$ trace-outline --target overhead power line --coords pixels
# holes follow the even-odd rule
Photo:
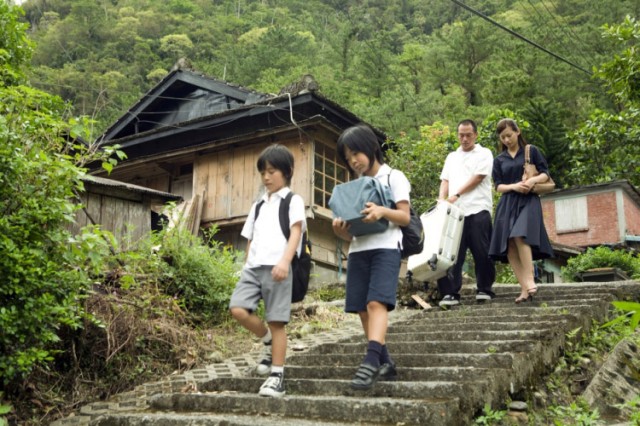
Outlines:
[[[545,30],[546,36],[552,39],[556,46],[563,48],[564,55],[577,63],[581,63],[576,59],[575,54],[579,54],[585,50],[575,46],[572,50],[564,41],[570,37],[564,37],[561,29],[556,26],[551,25],[549,21],[542,14],[531,0],[526,0],[531,10],[537,15],[540,28]],[[557,23],[557,21],[554,15],[550,13],[543,0],[542,3],[553,20]],[[524,12],[525,5],[525,1],[519,0]],[[560,31],[560,36],[557,36],[556,29]],[[565,32],[564,36],[568,36]]]
[[[456,0],[450,0],[454,3],[487,21],[521,40],[526,42],[561,61],[591,76],[591,73],[585,69],[576,64],[549,50],[530,40],[516,32],[508,28],[487,16],[465,4],[460,1]]]
[[[547,5],[545,1],[542,2],[544,8],[547,12],[552,18],[560,27],[560,28],[565,27],[572,36],[570,36],[565,32],[567,34],[568,38],[577,49],[580,53],[582,58],[588,63],[590,59],[593,60],[593,56],[591,54],[591,58],[587,58],[585,55],[589,50],[587,45],[582,41],[580,39],[570,26],[566,23],[566,19],[560,15],[551,11]],[[549,1],[556,12],[557,12],[558,8],[551,0]],[[562,19],[565,23],[564,25],[560,22],[558,18]]]

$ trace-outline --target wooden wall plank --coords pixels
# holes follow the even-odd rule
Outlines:
[[[105,202],[110,197],[103,196],[101,197],[100,212],[100,223],[103,229],[110,230],[112,233],[115,228],[114,224],[116,214],[115,207],[113,203]]]
[[[230,190],[229,186],[230,180],[230,155],[228,151],[218,153],[218,159],[216,164],[214,173],[216,177],[216,181],[214,197],[214,219],[223,219],[228,217],[231,210],[230,205],[231,201],[230,196]]]
[[[310,173],[310,155],[313,155],[313,147],[312,143],[308,142],[306,136],[301,135],[299,139],[290,141],[285,144],[292,152],[294,156],[294,160],[295,164],[294,173],[291,185],[291,189],[298,194],[302,196],[305,202],[305,206],[310,206],[311,202],[310,191],[312,179],[312,175]]]
[[[87,210],[91,218],[98,224],[102,223],[102,196],[97,194],[89,193],[87,200]],[[91,221],[87,223],[92,223]]]
[[[138,242],[143,237],[150,232],[150,207],[149,203],[139,204],[141,203],[129,203],[129,212],[132,243]]]
[[[246,149],[235,149],[230,152],[230,172],[229,187],[230,195],[229,216],[239,216],[247,213],[247,210],[243,210],[243,200],[245,197],[245,181],[251,177],[245,175],[244,170],[245,165]]]
[[[248,215],[250,209],[252,205],[258,198],[261,194],[262,187],[261,178],[257,168],[257,161],[261,153],[268,144],[260,144],[254,146],[250,149],[244,150],[244,169],[243,173],[244,179],[244,193],[242,201],[241,212],[239,209],[238,213],[240,216],[244,215]]]
[[[259,179],[259,175],[256,166],[257,156],[259,153],[257,146],[246,150],[243,153],[244,166],[243,171],[243,181],[244,193],[239,208],[246,215],[248,214],[252,204],[257,196],[257,189],[258,187],[255,183],[257,174]]]
[[[202,156],[197,158],[194,164],[194,180],[196,183],[195,193],[199,194],[206,193],[202,211],[202,221],[207,222],[215,219],[215,196],[217,174],[215,173],[218,155],[216,153]]]
[[[209,210],[213,208],[213,202],[208,200],[208,194],[210,194],[209,187],[209,173],[210,155],[197,157],[194,163],[194,169],[193,176],[194,188],[193,190],[194,194],[200,194],[204,197],[201,215],[203,220],[206,218]]]
[[[118,199],[108,198],[103,198],[103,202],[108,204],[113,205],[112,215],[112,231],[116,237],[119,241],[123,241],[126,234],[126,230],[124,226],[125,222],[127,218],[128,210],[126,208],[124,200]]]
[[[74,234],[78,233],[81,228],[87,225],[88,219],[85,209],[81,208],[76,211],[74,224],[70,228]],[[88,198],[87,193],[80,193],[80,203],[86,208]]]

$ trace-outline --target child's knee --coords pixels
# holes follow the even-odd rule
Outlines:
[[[230,309],[230,313],[234,319],[239,320],[243,320],[249,317],[250,313],[245,308],[237,307],[231,307]]]
[[[272,332],[275,331],[284,330],[286,325],[286,323],[282,322],[268,322],[268,327],[270,328]]]

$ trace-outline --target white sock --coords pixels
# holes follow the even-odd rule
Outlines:
[[[271,344],[272,337],[271,332],[269,328],[267,328],[267,332],[261,339],[262,342],[266,345]]]
[[[284,366],[273,366],[272,364],[271,371],[272,374],[275,373],[283,374],[284,370]]]

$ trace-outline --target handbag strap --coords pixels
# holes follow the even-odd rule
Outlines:
[[[525,162],[526,164],[530,164],[531,163],[530,158],[530,144],[526,144],[525,149]]]

